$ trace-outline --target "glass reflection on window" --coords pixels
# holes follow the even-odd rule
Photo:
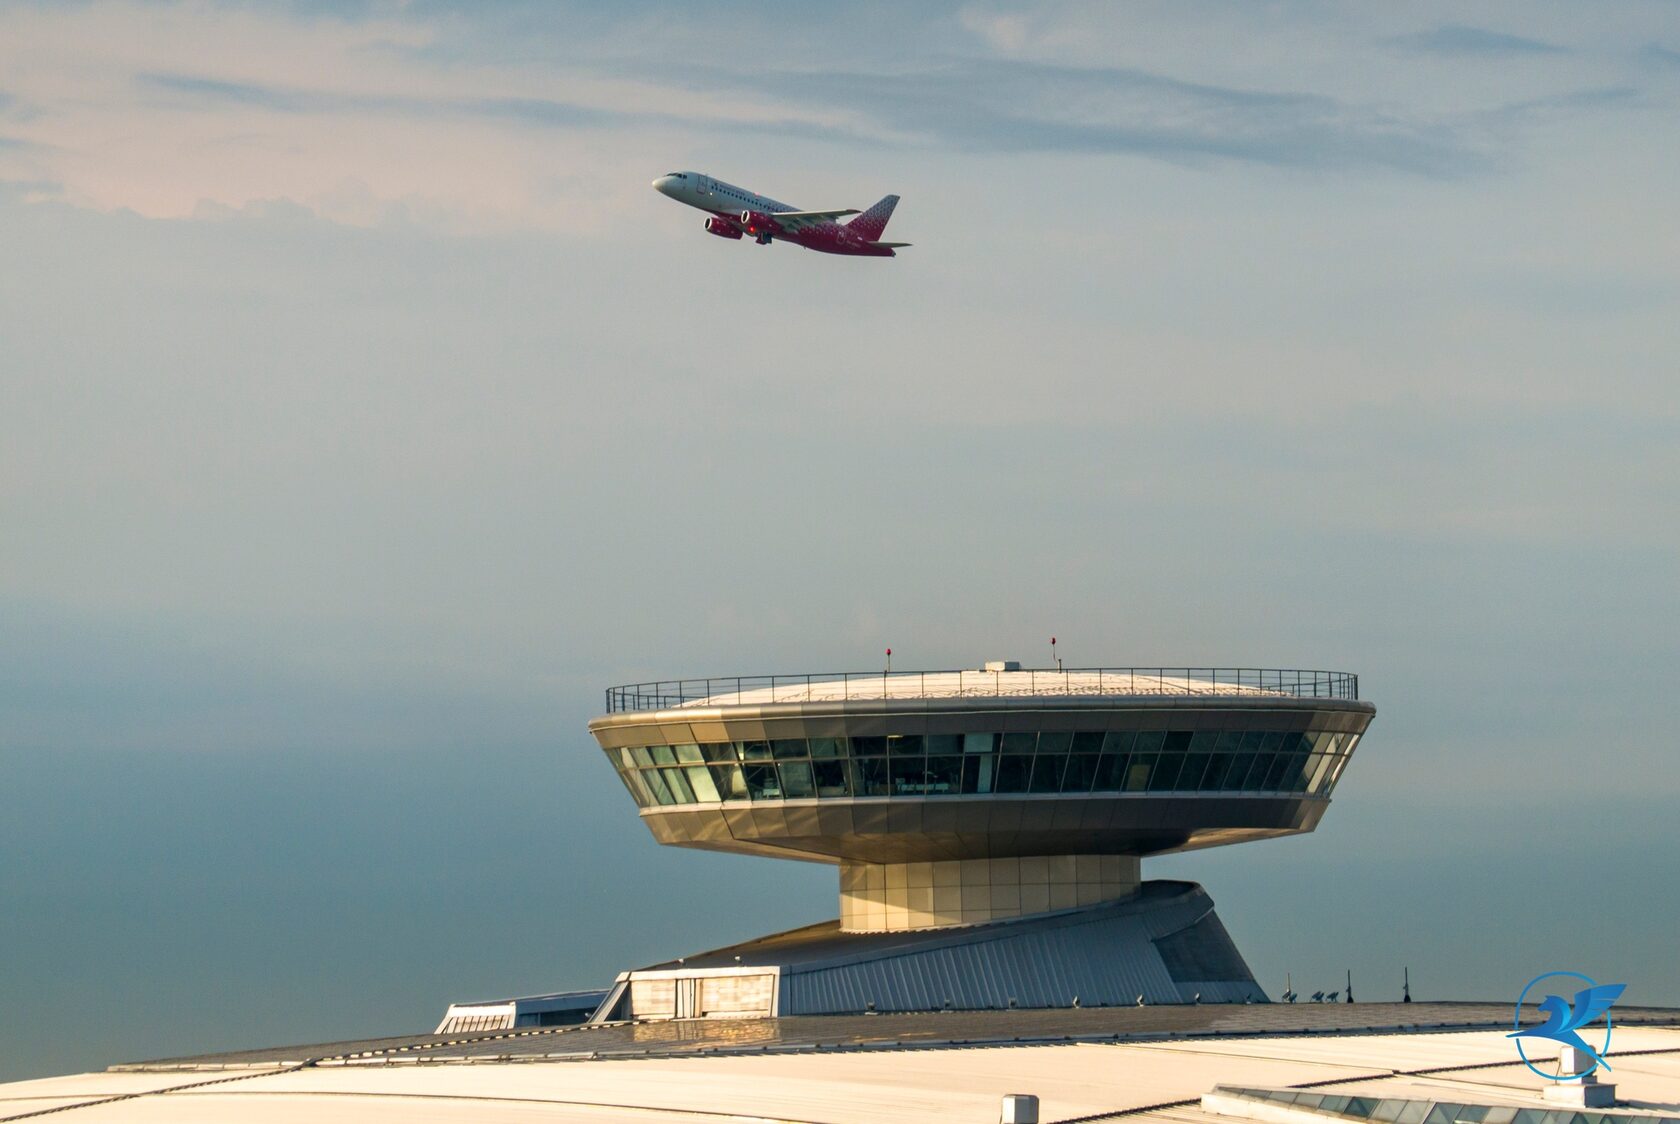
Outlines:
[[[1041,754],[1065,754],[1070,750],[1073,736],[1071,733],[1043,732],[1038,737],[1037,752]]]
[[[1323,797],[1333,788],[1357,737],[1320,732],[1230,731],[1025,732],[778,739],[630,747],[605,751],[639,806],[737,801],[890,796],[1087,793],[1304,793]]]
[[[680,804],[690,804],[696,802],[694,794],[685,774],[681,768],[660,770],[674,798],[674,802]]]
[[[1033,771],[1029,785],[1029,791],[1037,793],[1051,793],[1060,792],[1062,777],[1066,767],[1067,757],[1063,755],[1040,753],[1034,760]]]
[[[783,760],[778,765],[783,797],[791,799],[815,797],[815,785],[810,761]]]
[[[752,762],[744,765],[743,770],[749,799],[756,801],[778,799],[782,797],[780,782],[775,765],[768,762]]]
[[[839,760],[819,759],[813,761],[812,768],[818,797],[843,797],[851,795],[850,787],[848,783],[846,762]]]
[[[1125,791],[1142,791],[1148,788],[1151,773],[1158,755],[1151,753],[1133,754],[1128,762],[1126,775],[1123,787]]]
[[[673,797],[663,779],[659,770],[652,769],[641,772],[641,775],[653,796],[656,803],[662,805],[673,804],[677,802]]]
[[[1030,777],[1032,758],[1026,755],[1004,753],[998,757],[993,791],[999,793],[1026,793]]]
[[[735,764],[714,764],[710,768],[715,787],[723,800],[746,800],[748,796],[742,768]]]
[[[883,756],[861,758],[856,762],[855,787],[858,795],[867,796],[884,796],[890,794],[887,759]]]
[[[1039,735],[1035,733],[1005,733],[1002,737],[1001,751],[1005,754],[1030,754],[1034,752]]]
[[[1158,756],[1156,765],[1148,786],[1150,791],[1168,791],[1174,789],[1184,761],[1184,756],[1178,753],[1163,752]]]

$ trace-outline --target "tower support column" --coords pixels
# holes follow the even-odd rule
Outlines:
[[[991,921],[1116,900],[1136,892],[1140,883],[1140,859],[1133,855],[1064,854],[1058,855],[880,864],[846,860],[840,866],[841,930],[853,932],[901,931]]]

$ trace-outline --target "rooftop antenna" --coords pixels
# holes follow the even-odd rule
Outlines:
[[[1062,662],[1055,650],[1057,642],[1057,638],[1053,636],[1050,640],[1052,659],[1058,671],[1062,671]]]
[[[1355,1002],[1351,980],[1351,969],[1348,969],[1346,975],[1347,980],[1346,987],[1346,1003],[1351,1004]]]
[[[1409,1003],[1413,1001],[1409,991],[1409,967],[1405,967],[1404,971],[1403,998],[1402,1002]]]

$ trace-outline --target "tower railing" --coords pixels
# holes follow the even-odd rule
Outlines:
[[[1127,667],[1123,668],[1051,668],[1039,669],[846,672],[732,676],[653,681],[612,687],[606,690],[607,713],[673,709],[708,702],[724,705],[838,701],[997,697],[1256,696],[1349,700],[1359,699],[1357,674],[1324,670],[1198,667]]]

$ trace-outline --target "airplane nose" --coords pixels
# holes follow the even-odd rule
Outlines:
[[[670,195],[670,190],[672,177],[667,175],[659,177],[652,181],[653,188],[663,194]]]

